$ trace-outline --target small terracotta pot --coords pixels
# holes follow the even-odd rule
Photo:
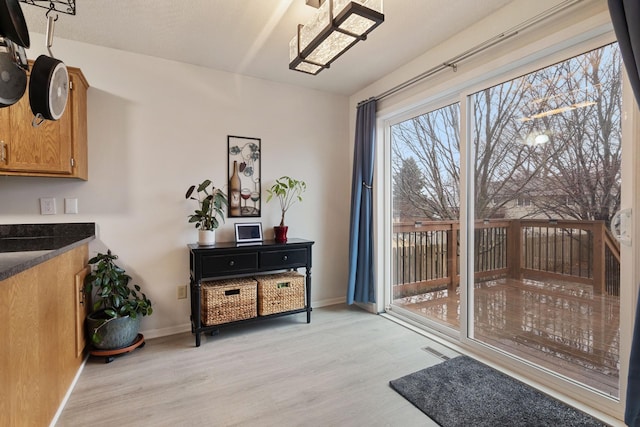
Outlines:
[[[274,226],[275,237],[275,241],[279,243],[285,243],[287,240],[287,236],[288,226]]]

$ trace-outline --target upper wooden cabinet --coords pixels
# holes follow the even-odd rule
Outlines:
[[[70,90],[64,114],[58,121],[46,121],[38,127],[32,127],[33,114],[30,107],[28,90],[19,102],[9,107],[0,108],[0,175],[66,177],[88,180],[87,149],[87,90],[89,85],[81,70],[73,67],[68,67]]]

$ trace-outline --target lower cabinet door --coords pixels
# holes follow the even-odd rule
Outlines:
[[[76,356],[79,357],[83,352],[87,344],[85,325],[85,320],[89,310],[90,300],[86,295],[84,291],[84,283],[85,277],[90,273],[90,267],[88,266],[82,270],[75,274],[75,291],[76,339]]]

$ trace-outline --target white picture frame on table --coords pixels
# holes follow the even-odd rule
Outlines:
[[[259,242],[263,241],[263,237],[262,226],[261,222],[253,222],[249,223],[235,223],[235,237],[236,243],[242,243]]]

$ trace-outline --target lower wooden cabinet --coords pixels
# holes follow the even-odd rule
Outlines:
[[[50,424],[83,361],[83,351],[79,351],[84,338],[78,335],[79,318],[83,315],[84,305],[79,303],[76,292],[80,279],[86,272],[88,257],[88,243],[62,254],[0,282],[0,398],[0,426],[46,426]]]

